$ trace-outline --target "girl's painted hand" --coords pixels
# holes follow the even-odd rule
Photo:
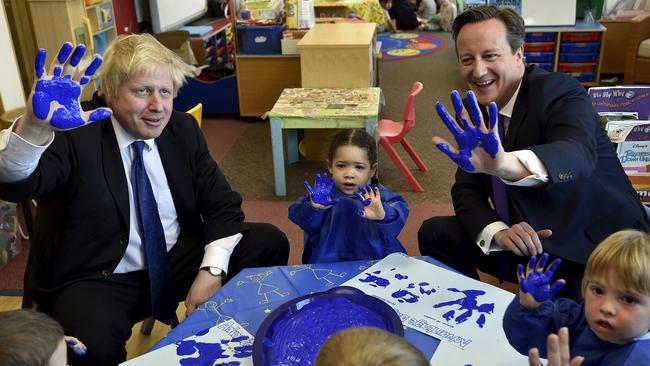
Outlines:
[[[332,177],[328,180],[327,174],[326,172],[321,175],[317,173],[314,187],[312,188],[306,180],[304,183],[310,195],[311,203],[313,207],[321,209],[328,208],[337,203],[337,200],[333,200],[331,196],[331,192],[334,185],[334,178]]]
[[[87,348],[83,343],[76,338],[71,336],[64,336],[65,341],[68,347],[73,351],[76,356],[83,356],[86,354]]]
[[[92,76],[96,73],[102,63],[102,58],[97,55],[82,73],[76,71],[86,50],[82,43],[73,48],[72,44],[65,42],[53,62],[51,75],[44,72],[44,66],[46,58],[46,49],[40,49],[35,58],[35,71],[37,79],[34,85],[31,97],[29,115],[46,122],[55,130],[65,130],[79,127],[91,122],[100,120],[110,117],[112,113],[109,108],[100,108],[92,111],[84,112],[80,105],[80,98],[83,87],[90,81]]]
[[[527,266],[525,276],[523,265],[519,264],[517,268],[519,284],[520,284],[520,301],[523,307],[534,308],[539,307],[539,303],[552,299],[562,287],[566,284],[565,280],[561,279],[551,283],[552,276],[557,269],[561,262],[560,258],[555,259],[545,270],[546,263],[549,257],[548,253],[544,253],[538,261],[536,256],[532,256]]]
[[[380,193],[378,187],[373,188],[368,185],[364,186],[366,187],[360,186],[358,192],[354,192],[354,194],[359,200],[362,204],[363,208],[359,209],[359,215],[364,217],[370,220],[381,220],[385,218],[385,213],[381,199]]]

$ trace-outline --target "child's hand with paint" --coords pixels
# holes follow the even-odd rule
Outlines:
[[[64,336],[67,346],[73,351],[75,355],[80,356],[84,356],[86,353],[87,347],[80,341],[76,338],[71,336]]]
[[[537,308],[541,303],[552,299],[562,287],[566,284],[565,280],[561,279],[551,283],[552,278],[554,274],[561,262],[560,258],[556,259],[545,269],[549,257],[549,253],[543,253],[538,263],[536,255],[531,257],[527,266],[525,275],[523,265],[519,264],[517,268],[518,278],[520,286],[519,292],[521,305],[530,309]]]
[[[385,211],[381,199],[379,188],[375,187],[374,189],[368,185],[364,187],[359,185],[359,191],[354,193],[354,194],[362,204],[364,208],[359,209],[359,215],[364,217],[369,220],[383,220],[385,216]]]
[[[102,58],[97,54],[83,72],[77,70],[86,50],[85,45],[79,44],[73,49],[72,44],[65,42],[52,62],[51,74],[45,73],[44,66],[47,54],[45,49],[39,49],[35,58],[35,71],[37,79],[35,82],[27,104],[27,111],[14,131],[32,143],[43,143],[52,137],[51,130],[64,130],[73,129],[94,121],[102,120],[109,117],[112,113],[109,108],[100,108],[90,111],[82,111],[80,103],[80,98],[83,88],[97,71],[102,63]]]
[[[337,200],[333,200],[331,196],[331,192],[334,185],[334,178],[332,177],[328,180],[327,174],[326,172],[321,175],[317,173],[314,187],[312,188],[310,184],[306,180],[304,183],[310,195],[311,204],[314,208],[321,209],[325,209],[330,207],[335,204],[336,204]]]

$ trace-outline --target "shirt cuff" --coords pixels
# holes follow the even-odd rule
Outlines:
[[[516,156],[521,163],[531,172],[531,175],[525,177],[517,181],[502,180],[505,184],[509,185],[525,187],[531,187],[548,182],[548,171],[542,162],[533,151],[529,150],[511,151],[511,153]]]
[[[228,266],[230,258],[235,247],[244,236],[240,233],[234,235],[218,239],[206,245],[203,260],[199,268],[208,267],[216,267],[220,269],[224,272],[224,278],[228,270]]]
[[[19,181],[29,177],[35,170],[43,153],[50,146],[54,139],[54,131],[51,136],[44,146],[34,144],[24,139],[19,135],[13,132],[16,121],[10,128],[0,131],[0,181],[7,183]]]
[[[483,252],[484,254],[488,254],[494,251],[500,251],[503,249],[497,245],[493,243],[493,238],[496,233],[502,230],[510,228],[504,223],[500,221],[496,221],[488,225],[480,232],[476,242],[479,247]]]

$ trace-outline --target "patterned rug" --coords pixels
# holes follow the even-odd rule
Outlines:
[[[377,35],[377,41],[381,42],[382,60],[386,62],[389,61],[401,60],[414,57],[418,57],[438,52],[445,48],[445,39],[428,33],[411,33],[407,32],[395,33],[388,32]]]

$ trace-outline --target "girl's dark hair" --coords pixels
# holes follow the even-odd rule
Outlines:
[[[332,138],[328,153],[328,160],[332,162],[337,149],[341,146],[346,146],[351,145],[366,150],[368,157],[371,166],[377,163],[377,149],[375,139],[364,130],[358,129],[344,129],[339,132]]]

